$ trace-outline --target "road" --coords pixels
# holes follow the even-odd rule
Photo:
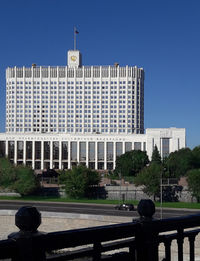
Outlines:
[[[37,207],[39,211],[57,212],[68,213],[90,214],[95,215],[119,216],[123,216],[137,218],[139,217],[137,211],[122,211],[116,210],[114,209],[114,205],[104,205],[106,204],[100,205],[96,204],[76,203],[67,203],[55,202],[57,203],[51,202],[47,202],[25,201],[18,201],[0,200],[0,209],[15,210],[16,210],[23,206],[33,206]],[[177,217],[179,216],[190,215],[195,214],[200,212],[200,210],[175,209],[164,209],[163,207],[163,218]],[[154,218],[160,218],[160,210],[161,209],[157,208],[155,213]]]

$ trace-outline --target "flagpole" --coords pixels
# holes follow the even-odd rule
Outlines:
[[[76,27],[74,27],[74,50],[76,50]]]

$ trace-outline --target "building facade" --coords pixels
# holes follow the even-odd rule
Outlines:
[[[127,135],[123,134],[119,135],[101,134],[40,134],[36,133],[32,134],[0,134],[0,157],[8,156],[11,161],[16,164],[23,164],[31,166],[34,169],[46,169],[50,168],[61,169],[67,169],[80,163],[89,167],[92,169],[104,170],[109,169],[111,170],[115,168],[115,162],[117,157],[126,152],[132,150],[139,150],[146,151],[150,159],[155,145],[156,145],[161,153],[161,157],[166,157],[171,152],[185,147],[185,129],[169,128],[167,129],[146,129],[146,134],[137,134]]]
[[[33,65],[29,68],[7,68],[6,73],[6,133],[0,133],[0,157],[7,156],[13,163],[29,165],[34,169],[67,169],[79,163],[98,170],[114,169],[116,158],[127,151],[134,150],[146,151],[150,159],[154,148],[156,144],[163,158],[171,152],[185,147],[185,129],[170,128],[164,129],[147,129],[144,133],[144,70],[140,68],[127,66],[121,68],[117,63],[113,66],[82,66],[82,58],[79,50],[68,51],[68,65],[64,67],[45,67]]]
[[[6,133],[86,133],[135,134],[144,133],[144,69],[135,67],[121,67],[117,64],[114,66],[94,66],[86,67],[81,65],[81,55],[79,51],[68,51],[68,66],[64,67],[38,67],[34,65],[30,68],[8,68],[6,72],[7,95],[6,96]]]

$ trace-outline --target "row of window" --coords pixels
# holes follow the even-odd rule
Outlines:
[[[92,84],[92,82],[91,81],[87,81],[83,82],[84,81],[79,81],[73,82],[75,81],[59,82],[61,81],[57,82],[55,81],[53,82],[54,81],[48,82],[49,81],[44,82],[43,80],[42,82],[36,81],[38,82],[34,81],[32,82],[28,81],[30,82],[24,81],[26,82],[21,81],[17,81],[17,84],[24,84],[22,83],[29,84],[57,84],[84,84],[82,83],[88,84]],[[101,84],[107,84],[110,82],[106,81],[102,81]],[[100,82],[98,81],[93,81],[93,84],[100,84]],[[117,81],[111,81],[110,84],[117,84]],[[122,84],[126,84],[126,81],[121,81],[118,83]],[[136,82],[132,81],[128,81],[128,84],[133,84]],[[15,83],[13,80],[12,82],[8,82],[7,84],[15,84]]]

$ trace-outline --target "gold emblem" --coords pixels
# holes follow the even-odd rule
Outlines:
[[[75,56],[71,56],[71,60],[74,61],[76,61],[77,57]]]

